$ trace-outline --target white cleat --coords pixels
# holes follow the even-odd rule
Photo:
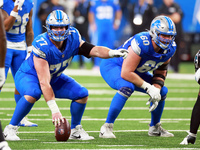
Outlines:
[[[5,140],[10,141],[17,141],[21,139],[17,136],[17,132],[19,127],[18,126],[14,126],[9,124],[9,125],[6,126],[3,133],[4,135]]]
[[[18,125],[18,126],[29,127],[38,127],[38,125],[27,120],[29,119],[26,117],[24,117]]]
[[[99,137],[102,138],[116,138],[116,137],[113,133],[113,123],[106,123],[101,127]]]
[[[82,128],[82,125],[77,125],[75,128],[71,129],[71,133],[69,139],[78,140],[92,140],[95,138],[93,136],[89,136],[87,132]]]
[[[1,143],[0,141],[0,150],[11,150],[11,149],[6,141],[2,141]]]
[[[196,134],[195,134],[188,132],[188,134],[183,140],[180,144],[183,145],[188,145],[189,143],[194,144],[195,144],[196,138]]]
[[[167,137],[174,137],[174,135],[161,127],[161,123],[158,123],[154,126],[149,127],[148,135],[150,136],[154,136]]]

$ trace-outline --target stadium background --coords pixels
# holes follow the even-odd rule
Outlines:
[[[182,54],[187,54],[182,56],[188,56],[186,57],[182,57],[182,61],[192,61],[194,56],[200,47],[200,0],[190,0],[192,1],[184,0],[174,0],[175,2],[179,4],[184,14],[182,21],[183,30],[184,34],[184,40],[186,43],[186,48],[182,50]],[[39,8],[42,2],[47,1],[45,0],[33,0],[34,2],[33,26],[34,32],[34,38],[42,32],[42,26],[40,21],[37,15]],[[123,33],[115,35],[119,37],[116,38],[119,39],[120,44],[124,42],[127,38],[131,36],[129,34],[122,31],[125,27],[127,28],[128,21],[126,20],[124,16],[122,18],[122,22],[119,29],[119,32],[116,33]],[[158,8],[160,7],[163,2],[162,0],[154,0],[154,6]],[[73,26],[73,15],[68,14],[71,20]],[[66,0],[67,4],[72,4],[69,2],[73,2],[75,0]],[[128,0],[133,3],[137,0]],[[73,58],[73,61],[77,61],[76,56],[74,60]],[[73,8],[73,5],[69,5],[72,6]]]

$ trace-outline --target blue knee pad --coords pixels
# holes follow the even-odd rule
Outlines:
[[[121,87],[118,91],[119,94],[127,98],[129,98],[133,92],[133,90],[131,88],[127,87]]]
[[[165,86],[163,86],[161,90],[161,100],[165,100],[166,98],[166,96],[168,92],[168,88]]]

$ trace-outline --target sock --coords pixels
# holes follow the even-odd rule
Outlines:
[[[18,101],[18,102],[15,109],[14,113],[10,122],[10,124],[15,126],[19,124],[22,119],[29,113],[32,108],[34,104],[35,103],[31,103],[26,100],[24,96]]]
[[[80,125],[83,114],[86,106],[86,102],[85,104],[78,103],[74,101],[73,100],[70,107],[71,117],[72,117],[71,120],[71,129],[75,128],[77,125]]]
[[[190,126],[190,133],[197,134],[200,123],[200,97],[198,94],[197,100],[193,108],[191,117]]]
[[[14,95],[16,103],[17,104],[21,97],[21,95],[20,94],[16,94]]]
[[[151,121],[150,126],[154,126],[158,123],[159,123],[161,118],[165,103],[165,100],[161,100],[158,105],[156,109],[155,110],[151,112]]]
[[[1,123],[1,120],[0,122],[0,142],[5,141],[3,134]]]
[[[121,95],[117,92],[113,98],[109,109],[108,115],[106,121],[106,123],[114,123],[114,122],[123,108],[126,102],[127,99],[129,99]]]

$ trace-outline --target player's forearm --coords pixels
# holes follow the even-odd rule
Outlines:
[[[90,53],[90,56],[94,57],[105,58],[110,58],[109,53],[110,49],[106,47],[100,46],[97,46],[93,47],[93,48]]]
[[[26,34],[26,42],[27,46],[31,46],[34,39],[34,34],[32,29],[31,31],[27,31]]]
[[[55,96],[52,88],[50,85],[51,84],[45,84],[45,85],[41,83],[40,84],[41,88],[45,101],[48,102],[50,100],[55,100]]]
[[[16,18],[16,17],[18,14],[17,6],[16,5],[9,15],[9,17],[7,17],[4,21],[5,30],[8,31],[12,28],[15,22]]]

